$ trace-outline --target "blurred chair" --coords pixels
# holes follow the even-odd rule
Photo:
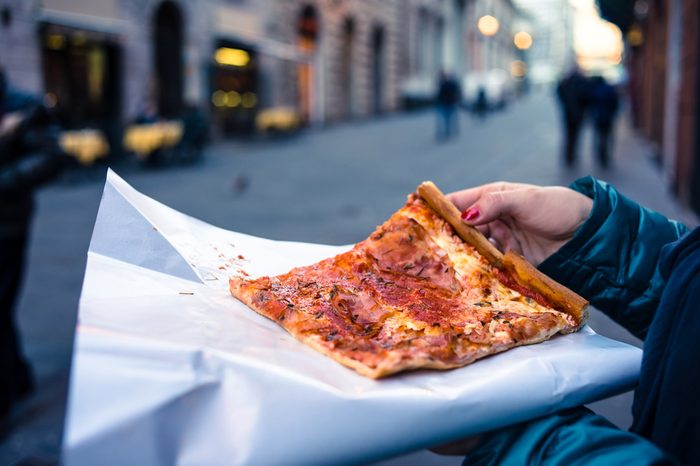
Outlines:
[[[145,165],[155,166],[171,158],[169,152],[179,143],[183,136],[184,130],[184,126],[182,122],[178,121],[161,121],[156,123],[138,124],[129,126],[124,133],[123,144],[128,151],[133,152]]]
[[[302,118],[299,112],[291,107],[274,107],[259,111],[255,121],[257,132],[264,133],[292,133],[300,130]]]
[[[109,145],[105,136],[99,130],[93,129],[82,129],[84,130],[64,131],[59,135],[59,145],[65,153],[74,157],[82,166],[90,166],[94,164],[96,160],[106,158],[109,152]]]

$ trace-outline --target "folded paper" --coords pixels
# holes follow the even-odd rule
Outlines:
[[[79,309],[62,461],[68,465],[161,465],[184,464],[229,465],[314,465],[366,463],[534,417],[629,390],[637,381],[641,357],[640,349],[598,335],[589,328],[535,345],[516,348],[460,369],[448,371],[417,371],[379,380],[368,379],[301,344],[278,326],[229,296],[228,277],[244,271],[252,276],[279,274],[350,249],[343,247],[266,240],[217,228],[180,213],[139,193],[110,171],[94,229]]]

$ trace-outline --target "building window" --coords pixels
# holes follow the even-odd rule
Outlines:
[[[44,85],[47,103],[55,106],[56,113],[62,125],[71,128],[87,126],[102,126],[111,122],[118,121],[120,117],[121,97],[120,78],[121,74],[120,61],[120,49],[118,38],[111,35],[50,24],[42,24],[39,29]]]
[[[210,98],[213,118],[215,127],[221,134],[232,135],[251,134],[255,129],[255,119],[259,105],[259,77],[256,51],[249,45],[234,41],[226,40],[218,40],[213,55],[213,62],[211,76],[211,94]]]

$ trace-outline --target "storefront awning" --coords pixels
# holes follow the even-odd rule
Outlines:
[[[295,61],[309,61],[309,56],[297,46],[267,38],[264,33],[260,15],[241,8],[236,8],[226,5],[220,5],[217,9],[215,28],[218,35],[223,38],[233,39],[250,45],[259,53],[286,60]]]
[[[40,18],[41,22],[56,24],[81,29],[112,34],[121,34],[126,30],[127,22],[120,17],[119,10],[116,0],[105,0],[89,2],[76,2],[72,0],[43,0]]]

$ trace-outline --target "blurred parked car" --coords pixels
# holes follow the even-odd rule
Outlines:
[[[409,109],[413,109],[428,106],[434,103],[437,92],[437,82],[436,77],[424,76],[413,76],[402,81],[400,89],[401,100],[404,108]]]
[[[487,109],[500,109],[505,107],[512,99],[514,95],[514,83],[509,73],[501,69],[494,69],[486,71],[467,73],[462,81],[463,104],[469,108],[474,108],[479,100],[481,90],[485,96]]]

